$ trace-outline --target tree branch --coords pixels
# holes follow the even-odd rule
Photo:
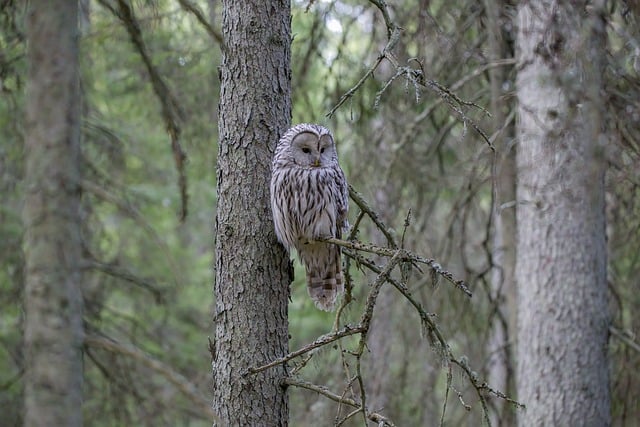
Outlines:
[[[132,43],[139,54],[147,70],[154,91],[162,107],[162,116],[171,139],[171,146],[177,171],[179,176],[179,188],[181,199],[181,205],[180,220],[185,221],[188,210],[188,203],[187,180],[185,167],[187,160],[186,154],[181,145],[180,139],[181,129],[179,123],[183,118],[184,114],[177,100],[154,65],[144,42],[141,29],[130,4],[125,0],[117,0],[117,7],[113,6],[108,0],[98,0],[98,2],[120,20],[129,34]]]
[[[640,353],[640,346],[633,339],[628,336],[628,334],[621,330],[612,326],[610,326],[609,330],[611,334],[615,336],[632,349]]]
[[[283,383],[287,385],[306,389],[315,392],[328,398],[338,403],[348,405],[362,411],[362,405],[354,400],[331,392],[327,387],[321,386],[293,377],[287,377],[283,379]],[[388,418],[376,412],[369,412],[365,414],[368,419],[379,424],[379,426],[384,426],[395,427],[395,424]]]
[[[122,344],[112,339],[93,334],[85,335],[85,345],[106,350],[115,353],[121,354],[136,360],[145,366],[160,374],[184,394],[188,398],[205,414],[219,424],[219,419],[212,409],[208,400],[201,396],[200,392],[193,383],[170,367],[140,350],[140,349]]]
[[[119,197],[101,186],[87,179],[81,179],[81,186],[84,192],[91,194],[100,199],[113,204],[119,209],[127,215],[144,230],[148,233],[164,255],[170,268],[174,284],[178,284],[177,274],[178,270],[175,260],[171,257],[171,252],[165,240],[161,238],[154,228],[149,224],[140,211],[125,198]]]
[[[131,283],[140,287],[150,292],[158,303],[164,302],[164,290],[159,286],[157,282],[152,279],[141,277],[121,266],[111,263],[105,263],[93,260],[85,260],[83,264],[84,268],[90,268]]]
[[[433,274],[442,276],[470,297],[471,293],[464,281],[455,279],[453,275],[432,259],[422,257],[403,248],[398,248],[392,233],[379,219],[378,215],[354,189],[350,187],[350,195],[361,209],[357,221],[359,225],[364,214],[368,215],[386,237],[390,247],[383,247],[352,240],[344,240],[331,237],[317,240],[341,246],[348,258],[376,273],[376,277],[370,287],[358,325],[354,326],[348,325],[336,331],[342,308],[350,302],[344,300],[340,307],[334,323],[335,332],[318,337],[314,342],[262,366],[249,368],[244,375],[254,374],[284,363],[337,340],[343,358],[343,366],[349,382],[342,396],[331,393],[325,388],[290,378],[283,380],[287,384],[295,385],[318,392],[340,403],[345,403],[357,409],[335,423],[339,425],[348,419],[361,413],[366,420],[371,420],[371,412],[367,411],[365,384],[361,369],[361,359],[367,348],[367,339],[378,295],[384,283],[390,283],[403,295],[416,310],[420,317],[424,334],[441,356],[448,369],[447,388],[441,421],[443,422],[449,394],[449,389],[453,390],[466,410],[471,408],[464,401],[461,393],[452,387],[451,380],[452,365],[458,366],[468,378],[477,395],[482,407],[483,419],[490,425],[485,392],[498,397],[520,408],[525,407],[499,391],[492,388],[485,382],[479,380],[478,376],[469,366],[465,356],[456,357],[434,320],[434,316],[426,312],[421,303],[414,298],[404,282],[400,282],[393,277],[392,272],[397,266],[406,263],[415,263],[428,265],[432,270]],[[360,333],[360,338],[356,349],[352,351],[343,349],[340,338]],[[384,267],[379,267],[372,261],[358,253],[365,252],[390,258]],[[356,380],[359,388],[360,403],[344,396],[349,389],[353,394],[352,385]],[[349,372],[349,364],[344,358],[348,355],[355,357],[355,376]],[[350,233],[350,237],[356,236],[357,231],[355,226]],[[303,365],[307,363],[308,358],[303,361]]]
[[[371,244],[354,241],[349,241],[333,238],[318,239],[324,242],[332,243],[342,247],[358,251],[362,251],[376,254],[380,256],[388,257],[392,257],[398,253],[402,253],[401,257],[403,261],[411,261],[427,265],[437,274],[443,277],[469,297],[473,295],[466,283],[462,280],[457,280],[452,273],[446,270],[438,263],[434,259],[426,258],[402,249],[394,249],[382,247]]]
[[[250,367],[243,375],[255,374],[278,365],[285,363],[297,357],[323,346],[347,336],[362,333],[363,329],[360,325],[355,327],[346,324],[341,330],[321,336],[311,343],[293,352],[291,352],[285,356],[278,358],[267,364],[256,367]]]
[[[353,87],[343,94],[338,102],[328,113],[327,117],[331,118],[338,109],[360,89],[368,78],[372,76],[384,58],[388,60],[397,71],[376,95],[374,106],[378,104],[380,98],[386,89],[391,86],[391,83],[399,77],[404,76],[415,88],[417,101],[419,97],[419,88],[428,88],[436,92],[458,116],[465,126],[469,125],[475,130],[494,152],[495,148],[486,133],[470,118],[462,111],[461,106],[474,107],[490,116],[489,112],[481,106],[473,102],[463,100],[449,89],[434,80],[426,79],[423,68],[417,69],[407,65],[402,67],[392,52],[400,40],[402,29],[392,20],[387,3],[383,0],[368,0],[380,10],[384,19],[387,32],[387,43],[373,64]],[[419,61],[411,59],[416,61],[421,65]]]
[[[397,246],[392,232],[382,221],[379,216],[369,205],[360,193],[355,190],[351,185],[348,185],[349,193],[350,198],[357,204],[361,211],[367,214],[381,232],[382,232],[391,248],[396,248]],[[358,220],[354,225],[354,231],[356,230],[360,221]],[[352,232],[351,235],[353,238],[356,234]]]
[[[185,10],[193,14],[201,25],[202,25],[210,36],[217,42],[218,42],[222,49],[224,49],[224,42],[222,34],[214,28],[211,24],[207,19],[201,9],[195,4],[188,0],[178,0],[181,7]]]

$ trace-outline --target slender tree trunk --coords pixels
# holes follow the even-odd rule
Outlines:
[[[26,265],[25,309],[26,315],[24,338],[26,363],[25,392],[25,426],[82,426],[82,298],[80,284],[80,245],[79,125],[78,32],[77,28],[78,6],[77,1],[49,0],[31,2],[27,15],[28,62],[29,66],[26,99],[26,121],[25,156],[26,162],[24,220],[24,246]]]
[[[213,406],[220,419],[221,425],[264,426],[283,426],[288,424],[288,403],[286,391],[281,385],[281,380],[287,373],[285,367],[279,366],[254,375],[245,375],[247,368],[268,362],[288,352],[287,310],[291,272],[288,256],[276,239],[271,216],[269,186],[272,155],[279,137],[289,126],[291,114],[290,99],[290,3],[283,0],[255,0],[245,1],[225,0],[223,4],[223,32],[225,36],[221,74],[221,95],[219,115],[218,196],[216,225],[215,342],[213,366],[214,388]]]
[[[510,396],[514,394],[514,371],[513,346],[516,327],[515,315],[516,309],[515,265],[516,241],[516,219],[514,202],[516,198],[516,165],[514,144],[515,128],[508,116],[514,105],[506,93],[513,89],[505,88],[509,81],[509,69],[504,67],[495,67],[489,70],[491,94],[492,132],[498,132],[494,142],[496,148],[493,180],[494,202],[492,214],[492,258],[494,267],[491,278],[491,297],[494,306],[491,315],[491,329],[487,349],[487,371],[490,384]],[[503,26],[510,21],[507,15],[508,2],[504,0],[485,0],[490,58],[494,61],[514,57],[513,44]],[[500,399],[492,399],[491,425],[502,426],[512,426],[515,421],[512,407]]]
[[[370,358],[367,368],[367,376],[371,379],[368,383],[367,397],[368,403],[372,408],[383,408],[391,412],[396,408],[389,408],[393,396],[389,394],[393,388],[390,386],[393,379],[389,368],[393,362],[394,350],[403,346],[400,335],[394,329],[393,321],[395,309],[395,290],[388,286],[384,286],[380,291],[376,303],[376,308],[369,332],[368,345],[370,352]],[[394,219],[392,211],[397,207],[397,203],[390,203],[390,195],[397,194],[391,183],[386,183],[377,190],[374,197],[375,205],[381,207],[380,215],[385,224],[392,224]],[[373,243],[382,246],[388,245],[386,239],[379,233],[374,233]],[[377,150],[385,153],[387,145],[381,143]],[[375,256],[375,261],[380,265],[384,265],[385,260]],[[375,161],[381,162],[385,160],[380,158]],[[378,157],[386,157],[384,154]]]
[[[518,51],[519,67],[517,86],[519,101],[519,145],[517,153],[518,183],[518,238],[516,278],[518,285],[518,398],[528,409],[519,413],[519,425],[610,426],[610,404],[607,348],[609,319],[607,303],[604,198],[604,145],[602,130],[601,65],[604,54],[604,25],[602,5],[597,2],[540,1],[521,3],[519,7]]]

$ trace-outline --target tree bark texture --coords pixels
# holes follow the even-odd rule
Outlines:
[[[25,172],[24,245],[26,266],[25,309],[26,315],[24,337],[26,370],[25,375],[25,426],[82,426],[82,300],[80,279],[81,240],[80,236],[79,121],[78,32],[78,2],[65,0],[31,1],[26,20],[28,47],[27,59],[29,64],[26,98]]]
[[[292,270],[288,255],[276,239],[271,215],[269,186],[272,156],[278,139],[289,127],[291,115],[290,94],[290,3],[283,0],[255,0],[245,1],[225,0],[223,4],[223,32],[225,36],[221,72],[221,96],[219,114],[219,147],[217,176],[218,194],[216,225],[215,341],[213,366],[214,390],[213,406],[222,425],[283,426],[288,424],[288,403],[286,391],[280,384],[287,372],[285,367],[279,366],[254,375],[245,375],[248,368],[266,363],[288,352],[288,329],[287,310]]]
[[[545,425],[610,426],[610,403],[607,346],[609,321],[607,302],[604,194],[604,135],[602,131],[601,65],[604,54],[604,22],[598,2],[546,1],[520,3],[518,17],[518,67],[517,88],[519,108],[517,164],[518,172],[517,245],[518,323],[517,379],[518,399],[528,407],[519,413],[519,425],[528,427]]]

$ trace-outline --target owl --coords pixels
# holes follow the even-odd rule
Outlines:
[[[341,248],[333,244],[315,241],[315,239],[330,237],[341,238],[342,232],[348,229],[347,215],[348,209],[348,187],[344,173],[339,165],[334,139],[330,131],[324,127],[316,124],[298,124],[287,131],[278,142],[272,164],[271,195],[271,204],[276,234],[279,240],[288,250],[295,248],[305,268],[308,293],[318,308],[330,312],[344,289],[343,276],[341,270]]]

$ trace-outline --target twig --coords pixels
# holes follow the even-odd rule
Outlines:
[[[368,0],[372,3],[380,10],[383,16],[387,30],[387,38],[391,39],[395,28],[398,28],[392,20],[389,13],[388,7],[385,0]]]
[[[624,343],[637,352],[640,352],[640,345],[637,343],[626,334],[622,331],[612,326],[610,326],[609,330],[611,334],[612,334],[622,341]]]
[[[337,109],[341,107],[346,101],[354,95],[357,91],[373,73],[381,63],[385,56],[382,53],[376,60],[375,64],[367,70],[367,71],[359,81],[350,89],[344,94],[341,97],[337,104],[331,109],[327,115],[328,118],[331,118]]]
[[[255,374],[270,368],[287,362],[297,357],[330,343],[340,339],[344,337],[360,333],[364,330],[361,326],[352,326],[346,325],[341,330],[328,334],[323,335],[319,337],[311,343],[293,352],[291,352],[285,356],[278,358],[267,364],[256,367],[252,367],[248,368],[244,375]]]
[[[444,422],[446,411],[448,400],[449,392],[452,382],[452,369],[450,363],[447,367],[447,379],[444,399],[442,412],[440,422],[440,427],[444,427]]]
[[[350,398],[338,395],[330,391],[327,387],[321,386],[293,377],[287,377],[283,379],[283,383],[287,385],[306,389],[318,393],[338,403],[347,405],[361,410],[362,408],[361,404]],[[378,423],[383,426],[395,427],[395,424],[388,418],[376,412],[366,413],[366,417],[370,420]]]
[[[458,399],[463,407],[466,411],[471,411],[472,407],[465,402],[463,398],[462,393],[460,392],[454,387],[450,384],[449,385],[449,386],[454,392],[457,395]]]
[[[385,58],[393,60],[391,52],[399,41],[402,29],[391,20],[385,0],[370,0],[370,2],[377,6],[382,13],[387,30],[387,36],[388,40],[382,51],[378,56],[374,64],[368,69],[360,80],[340,98],[338,102],[330,111],[327,115],[328,118],[331,118],[337,109],[341,107],[347,100],[351,98],[370,76],[372,76],[375,71]]]
[[[364,347],[369,330],[370,324],[373,316],[373,312],[379,292],[383,284],[387,282],[391,272],[395,267],[399,263],[406,257],[406,251],[403,249],[396,249],[395,253],[387,263],[382,271],[379,272],[370,290],[365,303],[365,307],[359,323],[363,330],[361,334],[361,347]]]
[[[355,241],[349,241],[333,238],[318,239],[321,241],[335,244],[339,246],[354,250],[368,252],[387,257],[393,257],[398,251],[402,251],[403,260],[412,261],[423,264],[428,265],[434,272],[443,277],[468,296],[471,297],[472,293],[464,281],[455,279],[452,273],[446,270],[438,263],[433,259],[425,258],[417,255],[405,250],[393,249]]]
[[[391,19],[388,6],[384,0],[368,0],[379,9],[383,16],[387,32],[387,43],[373,65],[368,69],[360,80],[340,98],[338,102],[326,116],[330,118],[334,115],[335,111],[354,95],[379,66],[383,59],[387,59],[396,70],[395,75],[391,77],[376,95],[373,107],[377,108],[380,97],[397,78],[403,75],[407,78],[407,83],[411,82],[416,90],[416,98],[419,98],[418,86],[432,89],[437,92],[440,96],[458,116],[465,126],[469,125],[475,130],[494,152],[495,148],[486,133],[470,118],[465,114],[459,106],[474,107],[491,116],[485,108],[473,102],[463,100],[449,89],[434,80],[425,79],[424,72],[408,66],[401,66],[392,52],[400,39],[402,28]]]
[[[352,200],[357,204],[360,209],[368,215],[377,227],[384,235],[387,240],[388,245],[392,248],[396,248],[397,246],[395,239],[392,233],[382,221],[379,216],[369,205],[360,193],[355,190],[350,184],[349,187],[349,195]]]
[[[515,400],[508,397],[503,393],[490,387],[486,382],[482,382],[480,381],[476,372],[472,371],[466,362],[466,358],[455,359],[457,358],[451,356],[450,361],[461,368],[467,376],[484,406],[486,405],[486,400],[482,392],[485,391],[499,398],[501,398],[518,408],[525,409],[525,405]]]

